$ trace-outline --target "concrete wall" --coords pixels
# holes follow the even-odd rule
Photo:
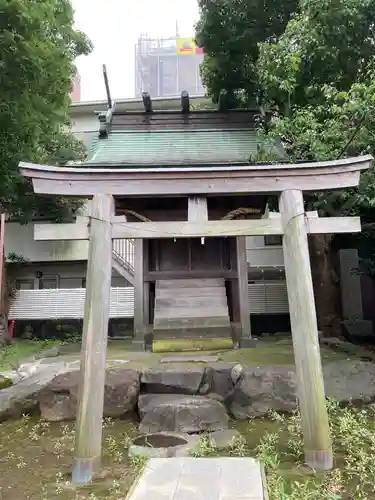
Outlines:
[[[13,222],[6,223],[5,234],[5,253],[7,257],[11,252],[22,257],[28,261],[35,262],[75,261],[83,260],[87,260],[88,254],[88,241],[34,241],[34,224],[32,223],[25,225]]]
[[[246,246],[247,248],[247,259],[250,265],[255,267],[278,266],[284,267],[284,262],[282,246],[266,246],[265,241],[263,236],[252,236],[247,238]]]
[[[87,267],[85,262],[60,262],[58,263],[51,263],[13,264],[8,267],[8,272],[10,277],[18,282],[19,287],[24,289],[55,288],[79,288],[85,285],[83,281],[86,277],[86,269]],[[112,272],[112,287],[125,287],[131,285],[113,269]]]
[[[5,252],[7,256],[11,253],[15,253],[29,261],[34,262],[76,261],[87,260],[88,252],[88,242],[84,241],[34,241],[34,224],[32,223],[25,225],[13,222],[6,223],[5,246]],[[284,266],[282,246],[265,246],[263,236],[247,237],[247,259],[251,266]],[[87,207],[83,207],[82,214],[87,211]]]
[[[92,140],[98,136],[99,128],[99,120],[96,114],[92,111],[86,111],[83,113],[71,113],[71,121],[72,125],[71,129],[77,138],[83,141],[87,149],[89,150],[91,146]]]
[[[86,111],[88,112],[70,114],[71,118],[72,128],[72,133],[99,133],[99,120],[96,114],[91,111]]]

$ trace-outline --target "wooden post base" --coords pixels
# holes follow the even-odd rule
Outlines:
[[[251,337],[242,337],[241,339],[240,337],[239,346],[241,348],[255,348],[256,346],[256,341]]]
[[[333,455],[332,448],[325,450],[320,450],[316,451],[305,449],[305,463],[314,470],[319,471],[327,471],[333,469]]]
[[[74,464],[72,474],[72,483],[74,484],[81,485],[88,484],[92,479],[95,474],[99,472],[101,464],[101,457],[97,457],[89,459],[82,459],[76,458]]]

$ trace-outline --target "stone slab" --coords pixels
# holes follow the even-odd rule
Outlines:
[[[178,363],[195,362],[200,363],[198,362],[205,363],[218,362],[220,357],[216,356],[170,356],[161,359],[161,363]]]
[[[236,458],[232,457],[218,458],[192,458],[153,458],[148,461],[143,472],[127,496],[127,500],[244,500],[265,500],[264,488],[260,463],[256,460],[251,458]]]

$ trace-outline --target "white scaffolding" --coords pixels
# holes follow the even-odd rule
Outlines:
[[[165,38],[161,37],[157,38],[153,38],[145,33],[141,34],[135,47],[135,97],[141,97],[143,92],[148,92],[153,98],[158,97],[180,97],[182,90],[187,90],[190,95],[204,95],[204,90],[200,74],[200,65],[203,60],[203,54],[194,54],[184,55],[178,54],[177,44],[178,38],[177,36]]]

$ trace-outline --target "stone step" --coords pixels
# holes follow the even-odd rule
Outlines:
[[[263,500],[267,499],[265,480],[261,465],[258,460],[251,458],[224,457],[220,458],[187,458],[150,458],[142,473],[131,490],[128,500],[185,500],[189,499],[220,500]]]

